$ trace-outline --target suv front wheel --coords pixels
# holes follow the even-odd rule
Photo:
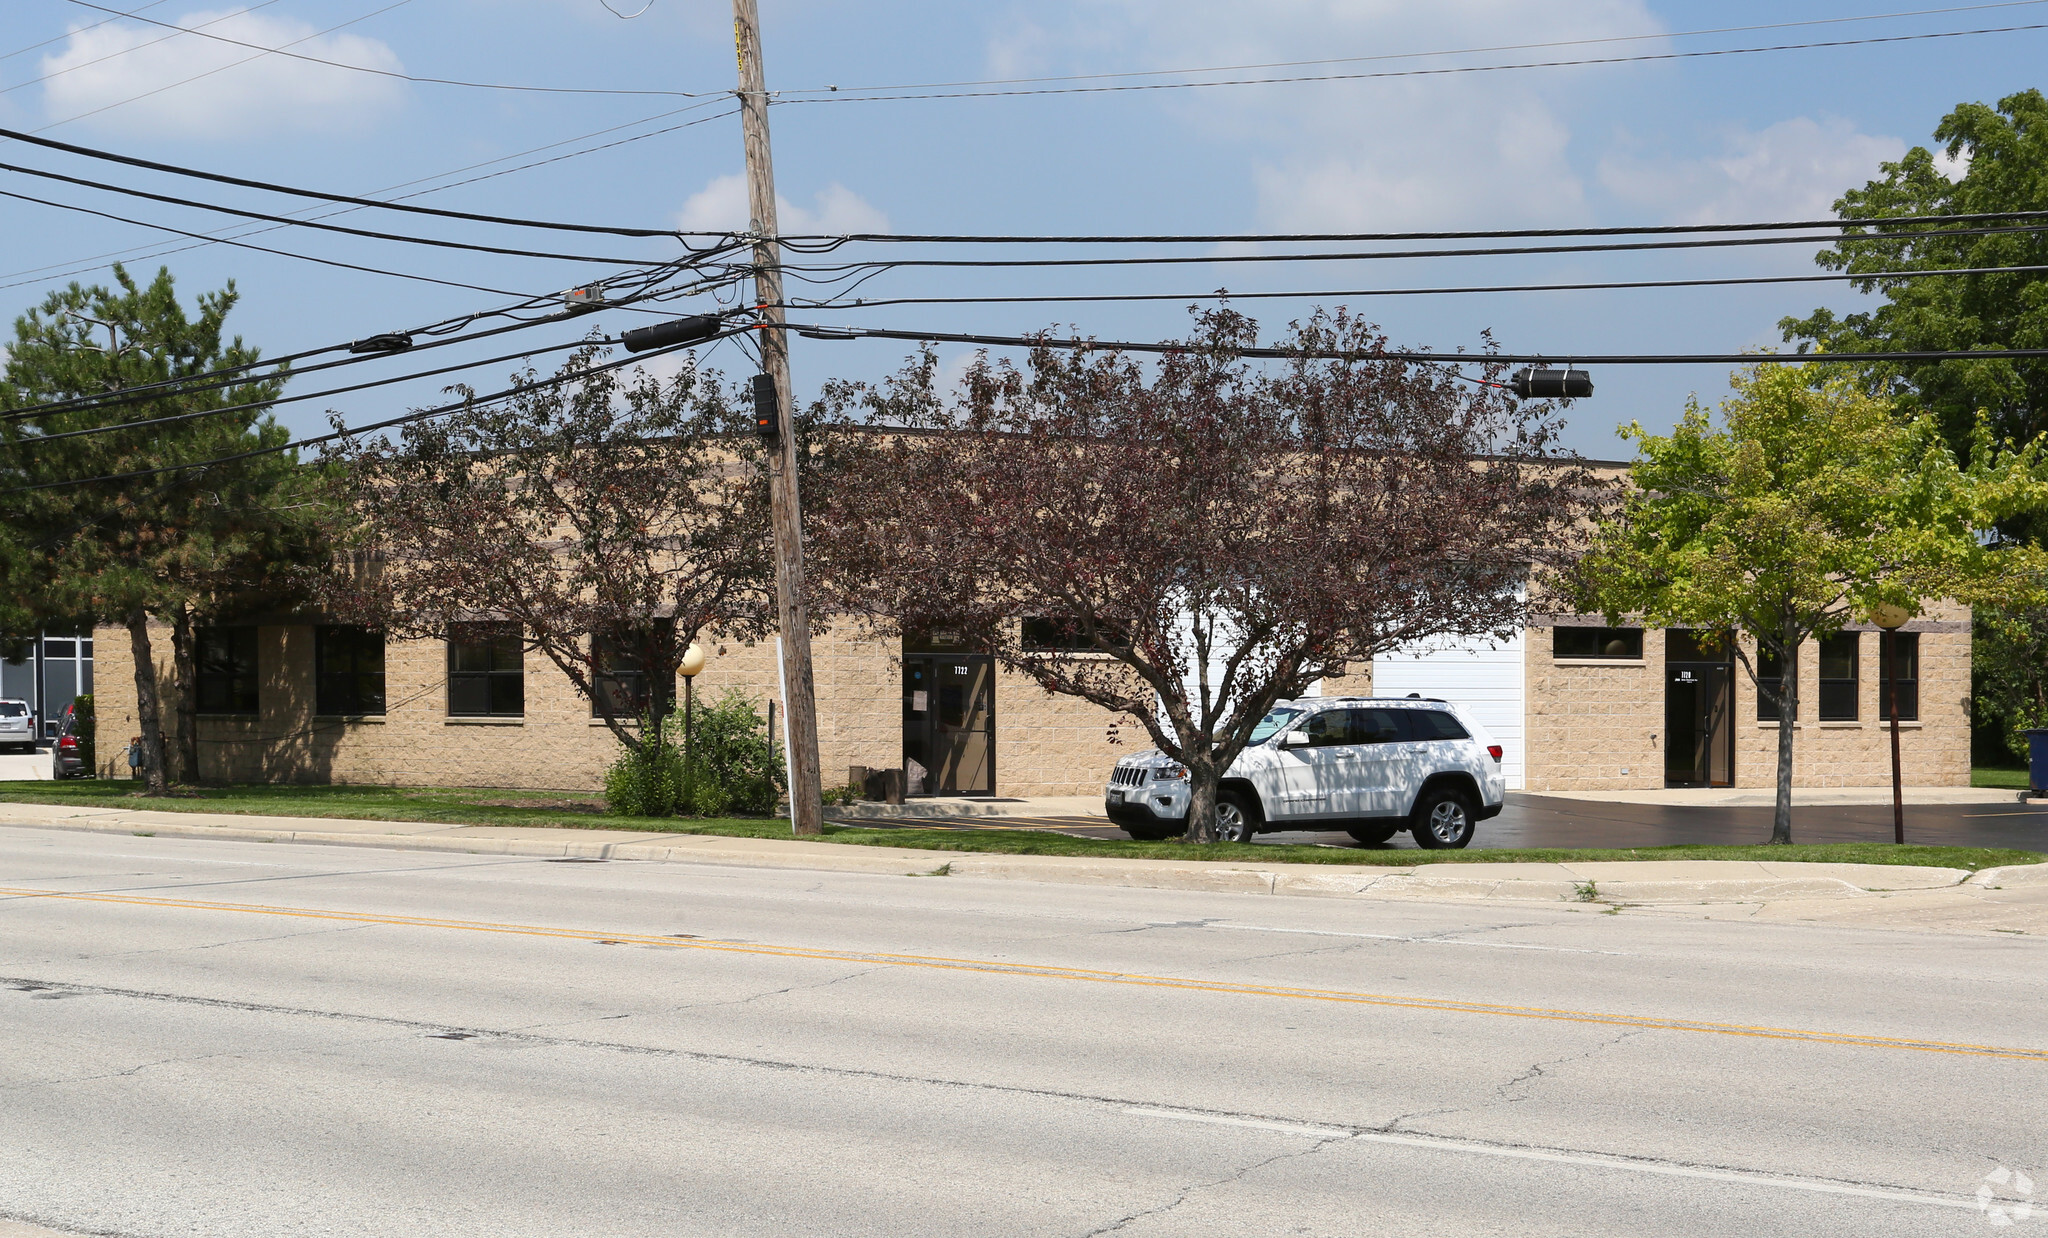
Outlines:
[[[1219,793],[1216,806],[1216,826],[1218,841],[1248,843],[1254,840],[1259,825],[1258,810],[1241,791],[1226,790]]]
[[[1475,816],[1469,798],[1462,790],[1447,786],[1430,789],[1423,794],[1415,805],[1412,816],[1412,833],[1418,846],[1427,849],[1461,849],[1469,844],[1475,829]]]

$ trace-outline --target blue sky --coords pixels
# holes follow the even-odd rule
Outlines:
[[[1901,13],[1911,4],[1476,0],[1035,0],[762,0],[769,82],[787,101],[771,113],[785,230],[1010,233],[1365,231],[1657,224],[1824,217],[1835,197],[1918,143],[1953,105],[2037,86],[2048,29],[1765,53],[1339,81],[892,101],[858,99],[862,86],[1152,73],[1041,84],[1041,88],[1428,69],[1679,53],[2048,23],[2048,2],[1712,34],[1686,32]],[[266,55],[58,0],[9,0],[0,58],[0,124],[86,145],[327,190],[491,213],[649,227],[743,227],[739,126],[726,112],[735,69],[724,0],[655,0],[641,17],[621,21],[596,0],[286,0],[227,5],[109,0],[110,7],[266,47],[410,75],[532,86],[691,92],[699,98],[508,91],[416,83]],[[115,253],[145,272],[168,263],[189,295],[233,277],[244,295],[236,325],[268,354],[281,354],[499,304],[501,297],[211,245],[150,257],[191,244],[134,226],[0,198],[0,305],[11,315]],[[1545,353],[1720,352],[1776,344],[1778,317],[1857,300],[1837,285],[1340,299],[1406,345],[1474,349],[1487,329],[1506,351]],[[1812,246],[1710,252],[1014,272],[893,271],[863,289],[884,296],[1113,292],[1308,291],[1812,272]],[[856,325],[1012,334],[1062,323],[1105,338],[1165,339],[1186,330],[1184,306],[1164,304],[905,306],[806,315]],[[456,253],[296,231],[251,238],[283,249],[523,293],[548,292],[603,274],[592,264]],[[1668,427],[1691,391],[1718,400],[1726,367],[1606,369],[1571,415],[1570,444],[1597,458],[1624,455],[1616,423]],[[493,229],[357,211],[335,222],[417,234],[618,257],[669,256],[673,245]],[[303,205],[3,143],[6,161],[267,211]],[[874,377],[901,363],[904,344],[794,341],[798,391],[833,376]],[[0,188],[202,232],[228,221],[200,212],[0,174]],[[334,399],[331,406],[357,424],[434,401],[439,380]],[[1318,298],[1246,302],[1273,335]],[[1203,76],[1161,71],[1365,57],[1352,63]],[[316,401],[279,411],[295,430],[325,427]],[[705,360],[733,374],[750,363],[728,344]],[[514,337],[553,344],[580,332],[581,324]],[[624,144],[514,172],[505,169],[625,139]],[[471,377],[487,390],[509,367]],[[605,326],[653,321],[616,313]]]

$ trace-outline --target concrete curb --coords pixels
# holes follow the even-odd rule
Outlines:
[[[994,854],[650,832],[230,816],[107,808],[77,810],[48,805],[0,804],[0,826],[255,842],[278,842],[552,859],[628,860],[893,875],[929,874],[1084,885],[1321,897],[1662,906],[1860,899],[1907,892],[2048,886],[2048,863],[1969,871],[1932,867],[1739,861],[1653,861],[1574,864],[1466,863],[1406,867],[1273,864]],[[178,819],[211,815],[211,822]]]

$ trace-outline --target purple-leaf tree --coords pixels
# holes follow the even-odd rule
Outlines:
[[[832,466],[807,515],[819,579],[834,609],[907,630],[957,629],[1048,691],[1082,698],[1132,720],[1191,775],[1188,841],[1213,841],[1220,778],[1272,706],[1387,650],[1439,635],[1507,635],[1524,621],[1531,567],[1552,562],[1604,493],[1580,460],[1558,446],[1555,409],[1518,403],[1495,384],[1500,369],[1481,356],[1425,363],[1388,359],[1384,335],[1340,310],[1295,325],[1275,360],[1246,358],[1257,324],[1228,309],[1197,313],[1194,337],[1152,366],[1112,349],[1035,349],[1021,368],[979,356],[952,392],[938,390],[938,360],[928,348],[884,384],[828,386],[819,436]],[[1458,376],[1476,367],[1489,383]]]
[[[759,634],[772,583],[766,492],[753,435],[733,430],[749,424],[726,400],[714,375],[687,368],[666,383],[639,371],[595,370],[605,351],[594,345],[574,353],[554,379],[509,399],[406,425],[398,439],[345,440],[333,455],[344,485],[354,563],[323,586],[329,607],[352,619],[407,638],[445,637],[453,624],[486,623],[544,655],[595,703],[596,711],[623,743],[637,751],[669,713],[677,669],[690,643],[705,631],[744,637]],[[542,382],[530,368],[518,381]]]

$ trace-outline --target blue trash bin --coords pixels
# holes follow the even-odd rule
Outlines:
[[[2048,729],[2032,729],[2021,732],[2028,737],[2030,753],[2030,784],[2032,793],[2038,795],[2048,794]]]

